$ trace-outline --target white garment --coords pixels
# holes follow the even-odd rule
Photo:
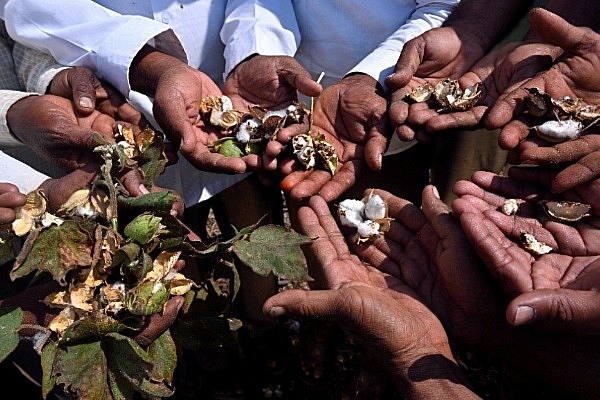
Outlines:
[[[149,44],[186,62],[209,76],[220,86],[224,67],[223,46],[218,36],[223,22],[225,0],[196,0],[189,2],[178,2],[170,0],[99,0],[94,2],[90,0],[0,0],[0,17],[5,20],[8,33],[16,40],[34,48],[50,53],[62,64],[88,67],[96,73],[98,77],[111,83],[123,94],[158,127],[152,116],[152,101],[145,96],[130,89],[128,76],[129,68],[134,57],[145,44]],[[181,155],[178,164],[168,167],[157,183],[180,193],[188,206],[207,199],[244,178],[249,174],[233,175],[210,173],[197,170]]]
[[[357,0],[338,1],[280,0],[228,0],[221,37],[225,45],[226,70],[225,76],[240,62],[252,54],[294,56],[316,79],[322,71],[326,74],[321,82],[325,87],[337,82],[349,73],[359,72],[370,75],[385,87],[384,80],[393,71],[405,42],[432,28],[439,27],[451,13],[460,0],[375,0],[371,1]],[[414,144],[400,142],[394,134],[394,140],[386,154],[398,152]],[[402,148],[391,148],[398,145]]]
[[[6,182],[14,184],[18,187],[20,192],[26,194],[38,188],[45,180],[49,179],[49,177],[41,173],[22,162],[0,151],[0,182]]]

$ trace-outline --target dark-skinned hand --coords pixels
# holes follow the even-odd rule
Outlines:
[[[304,200],[317,193],[328,201],[336,199],[356,181],[356,177],[365,166],[376,171],[381,168],[382,158],[392,133],[387,114],[387,103],[380,86],[374,78],[364,74],[355,74],[346,77],[337,83],[325,89],[315,103],[311,131],[313,135],[322,134],[327,142],[334,146],[338,157],[338,165],[335,175],[321,168],[306,170],[298,162],[290,160],[282,162],[281,170],[285,177],[281,183],[281,188],[295,200]],[[288,135],[292,130],[282,129],[279,135],[282,141],[289,139],[293,134]]]
[[[315,268],[311,271],[326,290],[292,290],[284,291],[268,299],[263,308],[264,312],[274,317],[289,313],[306,317],[321,318],[338,323],[349,334],[355,337],[365,346],[384,360],[382,365],[392,374],[398,387],[411,398],[441,395],[437,390],[444,390],[444,395],[452,393],[461,398],[477,397],[468,390],[466,381],[456,367],[445,332],[438,319],[421,302],[418,295],[399,279],[378,270],[363,262],[355,255],[351,253],[326,202],[319,195],[309,199],[309,205],[300,208],[298,217],[304,235],[315,238],[308,250],[309,265]],[[442,380],[448,385],[445,389],[422,382]]]
[[[498,142],[502,148],[511,150],[528,137],[530,131],[529,127],[536,124],[525,112],[525,98],[529,96],[526,88],[536,88],[556,99],[563,99],[566,95],[573,99],[580,98],[589,104],[600,104],[600,80],[596,72],[600,64],[598,40],[600,36],[589,28],[573,26],[559,16],[541,8],[534,8],[529,15],[531,26],[547,43],[558,46],[564,50],[564,54],[547,70],[535,76],[499,100],[486,117],[484,123],[488,129],[503,128]],[[528,147],[525,153],[525,148],[510,156],[509,162],[514,163],[518,160],[531,161],[533,156],[539,161],[541,156],[535,156],[537,149]],[[561,145],[561,151],[565,151],[573,157],[581,156],[585,145],[576,142]],[[548,157],[553,155],[542,149]],[[591,151],[598,148],[592,146]],[[569,151],[571,145],[574,151]]]
[[[272,56],[254,55],[237,65],[226,80],[223,91],[232,101],[235,110],[246,111],[251,106],[258,105],[268,110],[276,110],[284,108],[293,102],[298,101],[298,92],[310,97],[318,97],[322,91],[321,85],[313,80],[309,72],[298,63],[293,57],[285,56]],[[261,177],[268,181],[271,174],[278,169],[277,156],[287,143],[277,140],[268,143],[270,150],[262,155],[250,155],[245,158],[249,167],[257,170],[261,173]]]
[[[16,217],[15,209],[25,205],[26,201],[26,196],[19,191],[18,187],[10,183],[4,182],[0,182],[0,225],[12,223]]]
[[[203,171],[233,174],[246,172],[248,167],[244,158],[228,157],[215,152],[211,152],[208,146],[222,136],[216,128],[205,125],[199,115],[199,106],[201,101],[208,96],[222,96],[220,89],[207,75],[176,58],[146,46],[135,57],[130,70],[130,78],[132,89],[154,98],[153,105],[153,112],[154,116],[167,138],[177,146],[184,157],[193,165]]]
[[[518,168],[511,172],[511,177],[503,177],[481,171],[474,174],[471,181],[459,181],[453,190],[460,197],[453,202],[452,209],[460,218],[465,233],[492,274],[512,301],[507,307],[506,318],[512,325],[533,324],[536,328],[560,332],[595,333],[600,332],[600,308],[598,302],[600,246],[596,244],[600,238],[600,219],[592,216],[573,223],[554,221],[540,213],[537,201],[544,199],[544,190],[540,189],[539,182],[550,181],[553,175],[549,170],[545,173],[528,168]],[[519,238],[522,231],[530,233],[553,248],[552,252],[538,256],[531,254],[521,244]],[[516,215],[506,215],[498,209],[508,197],[523,200]]]

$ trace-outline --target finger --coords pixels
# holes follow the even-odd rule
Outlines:
[[[530,145],[522,149],[520,158],[522,163],[538,165],[554,165],[574,162],[600,149],[600,135],[593,134],[591,135],[585,135],[580,138],[557,144],[548,147],[547,142],[539,142],[546,145]]]
[[[557,331],[590,334],[600,334],[600,294],[594,290],[577,290],[561,289],[555,290],[541,289],[522,294],[511,301],[506,309],[506,317],[509,323],[516,326],[530,324]]]
[[[293,71],[289,70],[282,73],[280,73],[288,84],[297,89],[301,93],[309,97],[318,97],[321,93],[323,89],[321,85],[312,79],[311,75],[305,69],[301,68],[302,69],[296,69]]]
[[[597,179],[600,175],[600,152],[595,152],[581,159],[575,164],[568,166],[563,170],[558,173],[552,183],[552,191],[555,193],[562,193],[568,190],[574,189],[579,186]]]
[[[78,112],[85,114],[89,114],[94,110],[96,101],[96,88],[101,85],[99,81],[95,76],[91,70],[81,67],[75,67],[69,71],[68,80],[70,86],[72,90],[72,95],[66,98],[72,98]]]
[[[286,290],[275,295],[266,300],[263,306],[263,313],[275,318],[289,314],[307,317],[328,318],[338,318],[335,292],[330,290],[312,290],[308,291],[300,290]]]
[[[346,162],[332,177],[329,173],[329,176],[322,175],[324,180],[322,186],[318,192],[326,201],[331,202],[338,198],[346,191],[356,183],[356,179],[364,167],[365,163],[359,160],[355,160],[351,162]]]
[[[585,36],[586,29],[573,26],[560,16],[542,8],[535,8],[530,11],[528,18],[533,29],[547,42],[560,47],[567,51],[569,51],[580,46]]]
[[[149,346],[152,342],[167,330],[169,329],[176,319],[179,311],[184,303],[184,296],[175,296],[166,302],[161,313],[157,313],[150,316],[141,331],[133,338],[140,346],[145,347]]]
[[[464,128],[472,128],[478,126],[483,116],[487,110],[487,106],[477,106],[468,111],[462,112],[454,112],[447,114],[435,115],[426,122],[425,127],[428,132],[437,132],[451,129]]]
[[[407,86],[410,81],[421,64],[423,59],[425,41],[419,38],[409,41],[404,45],[395,67],[395,71],[390,76],[386,77],[385,82],[390,89],[398,89]]]

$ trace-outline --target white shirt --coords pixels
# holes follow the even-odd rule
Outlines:
[[[18,187],[20,192],[26,194],[38,188],[45,180],[49,179],[49,177],[32,168],[28,165],[0,151],[0,182],[6,182],[14,184]]]
[[[221,31],[221,39],[225,43],[226,75],[240,62],[252,54],[294,56],[316,79],[322,71],[326,74],[321,83],[326,87],[338,81],[349,73],[358,72],[370,75],[385,87],[384,78],[392,73],[404,44],[409,40],[432,28],[439,27],[451,13],[460,0],[325,0],[321,1],[297,0],[228,0],[224,25]],[[395,134],[394,146],[406,147],[412,145],[398,141]],[[387,153],[397,152],[391,145]]]
[[[219,38],[224,16],[225,0],[197,0],[189,2],[181,2],[169,0],[99,0],[95,2],[88,0],[0,0],[0,17],[5,20],[8,32],[16,40],[34,48],[50,53],[62,64],[84,66],[93,70],[98,77],[111,83],[133,103],[157,127],[153,117],[151,99],[131,90],[128,77],[129,68],[134,57],[145,44],[150,44],[162,51],[177,57],[210,76],[218,85],[222,85],[222,75],[224,67],[223,46]],[[156,183],[181,194],[188,206],[207,199],[244,178],[248,174],[234,175],[219,174],[199,171],[181,155],[177,164],[169,167]]]

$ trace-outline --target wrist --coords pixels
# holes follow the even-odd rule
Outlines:
[[[172,56],[155,49],[150,46],[146,45],[136,54],[133,60],[129,72],[129,77],[132,89],[144,94],[151,96],[155,94],[160,78],[166,71],[171,71],[175,68],[181,67],[182,64],[186,65],[180,60]]]
[[[466,377],[454,359],[451,353],[445,352],[425,352],[408,363],[404,362],[394,364],[397,368],[391,373],[395,380],[396,386],[405,398],[410,399],[447,398],[459,398],[463,399],[478,398],[478,396],[474,394]]]

